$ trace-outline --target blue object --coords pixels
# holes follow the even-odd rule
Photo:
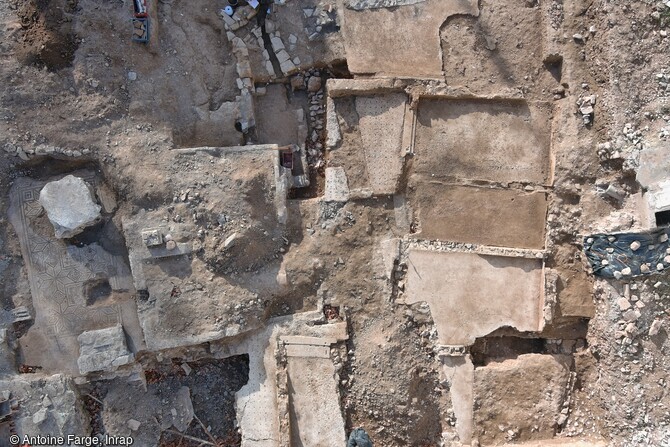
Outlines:
[[[670,229],[664,228],[652,231],[635,233],[596,234],[584,237],[584,251],[595,275],[610,278],[621,279],[622,275],[634,277],[659,273],[670,269],[670,262],[667,262],[667,258],[670,253]]]
[[[149,18],[134,18],[132,20],[133,26],[133,30],[132,41],[137,42],[144,43],[148,43],[150,30],[149,25]],[[135,35],[135,29],[136,29],[134,24],[138,22],[144,24],[144,28],[145,32],[143,36],[140,37]]]
[[[356,428],[351,432],[347,443],[347,447],[374,447],[368,435],[364,429],[360,428]]]

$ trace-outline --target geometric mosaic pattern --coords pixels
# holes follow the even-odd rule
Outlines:
[[[402,173],[403,163],[403,155],[401,151],[403,126],[407,96],[401,92],[371,97],[363,96],[356,97],[356,110],[360,116],[359,127],[367,166],[369,185],[375,194],[394,194],[398,181]]]
[[[130,282],[130,271],[121,257],[109,254],[96,244],[79,247],[68,245],[55,237],[52,229],[35,232],[33,222],[45,213],[38,201],[40,191],[45,183],[23,178],[16,181],[10,193],[12,208],[19,211],[18,216],[12,216],[12,222],[19,237],[22,250],[26,262],[36,316],[36,321],[51,337],[76,336],[86,330],[111,326],[117,323],[122,323],[120,306],[116,304],[103,306],[86,306],[86,298],[83,293],[86,281],[94,279],[108,279],[112,288],[116,290],[123,289],[126,282]],[[95,186],[96,180],[95,175],[81,175],[86,181]]]

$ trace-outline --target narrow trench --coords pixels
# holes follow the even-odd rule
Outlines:
[[[260,18],[261,23],[260,26],[265,49],[268,51],[268,54],[275,73],[275,77],[279,78],[283,77],[283,73],[281,69],[281,65],[274,51],[270,37],[266,30],[265,17]]]

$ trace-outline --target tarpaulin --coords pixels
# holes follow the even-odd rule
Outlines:
[[[657,273],[667,270],[670,266],[670,245],[668,241],[670,229],[664,228],[653,231],[636,233],[597,234],[584,237],[584,250],[594,274],[599,276],[620,279],[624,277],[632,277]]]
[[[360,428],[356,428],[351,432],[348,440],[347,447],[374,447],[369,437],[364,429]]]

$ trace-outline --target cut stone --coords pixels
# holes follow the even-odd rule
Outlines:
[[[134,360],[134,355],[127,349],[124,331],[121,324],[108,328],[83,332],[77,337],[80,345],[80,356],[77,362],[81,374],[86,374],[90,372],[97,371],[113,370],[120,366],[130,363]]]
[[[277,51],[276,55],[280,64],[286,61],[290,61],[290,57],[288,53],[283,49],[282,49],[278,51]]]
[[[147,247],[152,247],[159,246],[163,244],[163,236],[161,231],[156,229],[152,229],[150,230],[146,230],[142,232],[142,239]]]
[[[96,203],[92,189],[82,178],[69,175],[60,180],[47,183],[40,193],[39,202],[45,210],[55,230],[55,237],[60,238],[70,238],[82,232],[85,228],[99,222],[101,206]]]
[[[329,96],[326,97],[326,132],[327,136],[326,141],[326,147],[329,149],[333,149],[338,146],[342,139],[341,133],[334,100]]]
[[[325,171],[325,179],[326,177],[324,200],[327,202],[346,202],[349,198],[349,193],[350,195],[346,173],[343,167],[328,167]]]

